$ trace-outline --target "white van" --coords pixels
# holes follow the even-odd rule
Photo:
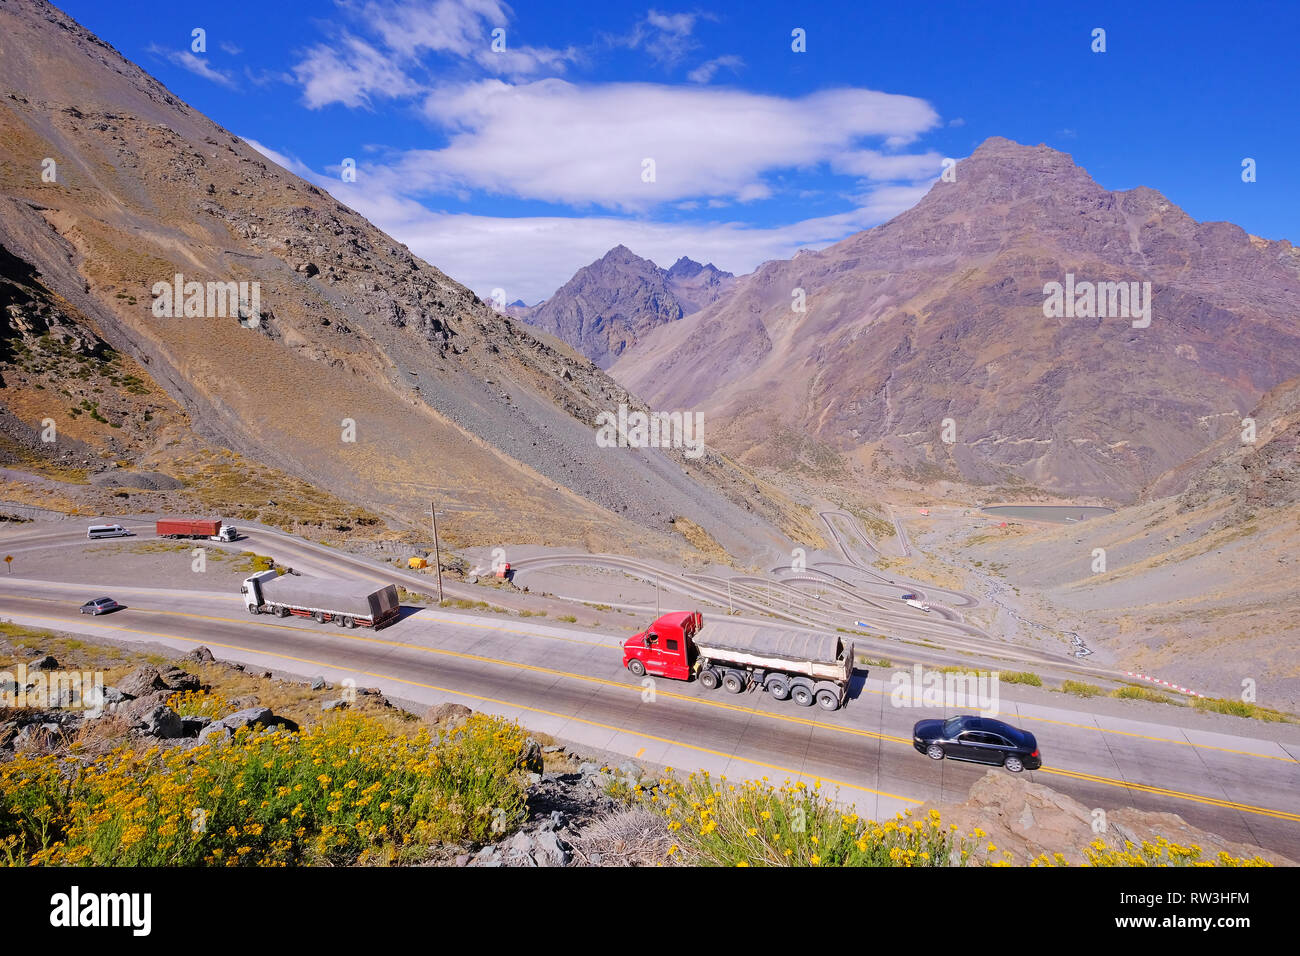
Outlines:
[[[112,525],[92,525],[88,527],[87,537],[91,539],[99,538],[123,536],[133,536],[134,533],[119,525],[114,524]]]

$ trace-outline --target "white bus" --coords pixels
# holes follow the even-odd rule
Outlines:
[[[134,533],[121,526],[116,524],[110,525],[92,525],[88,527],[87,533],[87,537],[91,539],[100,538],[122,536],[133,536]]]

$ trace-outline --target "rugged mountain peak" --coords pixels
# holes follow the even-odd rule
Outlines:
[[[691,280],[706,272],[710,277],[716,277],[726,279],[735,278],[732,273],[717,269],[714,263],[702,264],[686,256],[681,256],[666,272],[670,280]]]
[[[686,256],[682,256],[667,270],[670,277],[677,278],[689,278],[698,274],[706,268],[706,267]],[[707,268],[713,268],[711,263]]]
[[[682,257],[667,271],[620,244],[592,263],[579,270],[554,296],[535,308],[517,313],[526,321],[563,340],[602,367],[609,367],[623,351],[653,329],[699,310],[725,293],[734,281],[733,275]]]

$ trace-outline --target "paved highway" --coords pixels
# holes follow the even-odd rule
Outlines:
[[[12,576],[4,579],[0,614],[19,623],[186,649],[204,643],[222,658],[282,672],[380,687],[388,695],[423,704],[452,700],[518,720],[531,728],[584,745],[686,770],[699,768],[730,776],[817,780],[868,816],[882,817],[929,800],[960,801],[986,769],[950,761],[931,762],[909,746],[912,723],[941,711],[892,705],[890,672],[859,671],[848,707],[833,713],[807,710],[757,694],[735,696],[661,678],[648,689],[621,668],[621,634],[595,634],[517,620],[412,608],[401,622],[375,633],[249,616],[238,594],[132,586],[102,588],[129,608],[97,619],[77,613],[88,593],[82,585]],[[1175,726],[1180,712],[1171,709],[1167,721],[1092,714],[1084,701],[1048,705],[1007,699],[1004,688],[1000,716],[1037,734],[1047,766],[1028,775],[1092,807],[1133,807],[1177,812],[1199,827],[1300,858],[1300,729],[1209,717],[1206,730]],[[277,533],[253,532],[258,545],[274,541],[276,556],[302,569],[378,582],[409,578],[403,572]],[[5,550],[72,545],[72,530],[5,537]]]

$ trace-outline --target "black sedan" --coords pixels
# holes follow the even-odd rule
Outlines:
[[[1042,762],[1035,737],[1030,733],[995,719],[966,715],[950,717],[945,720],[929,719],[916,722],[913,732],[913,745],[916,750],[936,760],[947,758],[1004,767],[1011,772],[1040,769]]]

